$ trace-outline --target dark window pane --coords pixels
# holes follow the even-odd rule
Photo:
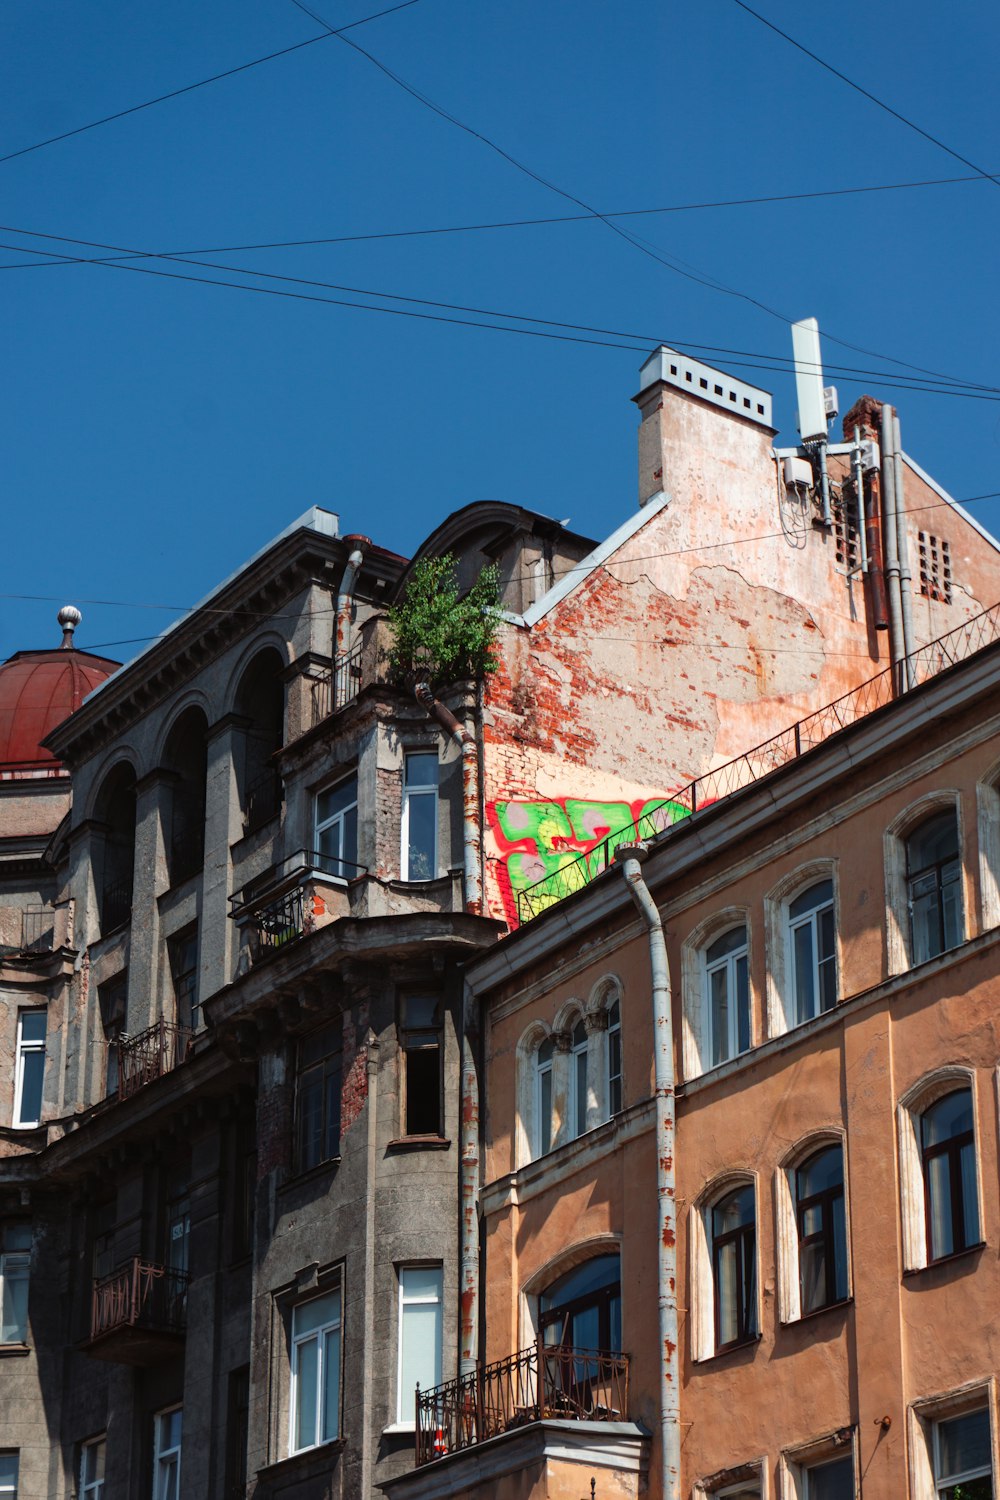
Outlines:
[[[439,1050],[437,1046],[406,1051],[406,1112],[405,1131],[407,1135],[440,1135],[440,1075]]]

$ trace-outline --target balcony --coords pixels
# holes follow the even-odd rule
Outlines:
[[[550,1348],[538,1344],[424,1393],[416,1392],[416,1466],[421,1466],[538,1422],[628,1423],[629,1360],[626,1355],[565,1347]]]
[[[315,677],[311,684],[312,704],[312,725],[317,725],[358,697],[363,683],[363,645],[360,641],[351,651],[331,668]]]
[[[152,1026],[133,1036],[122,1036],[117,1043],[118,1067],[118,1099],[124,1101],[149,1083],[171,1071],[186,1059],[191,1045],[192,1030],[167,1022],[161,1017]]]
[[[94,1358],[136,1366],[151,1365],[176,1353],[184,1341],[188,1277],[187,1273],[136,1257],[102,1280],[95,1281],[93,1289],[90,1338],[83,1347],[85,1352]]]
[[[368,873],[366,867],[315,851],[299,850],[290,856],[261,883],[255,882],[230,896],[230,916],[247,935],[250,961],[256,964],[349,912],[348,883]]]

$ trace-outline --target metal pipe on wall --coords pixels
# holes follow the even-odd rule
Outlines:
[[[900,679],[900,663],[904,654],[900,589],[894,466],[892,457],[893,439],[893,412],[891,407],[884,404],[881,409],[881,467],[885,554],[885,574],[889,616],[890,658],[894,671],[894,688],[899,692],[903,685]]]
[[[640,861],[646,856],[645,845],[621,846],[616,852],[631,897],[647,928],[651,972],[654,1033],[658,1227],[658,1295],[660,1350],[660,1430],[663,1471],[662,1500],[680,1500],[680,1394],[678,1340],[675,1139],[675,1083],[671,988],[668,959],[661,916],[642,876]]]
[[[898,413],[893,413],[893,460],[897,523],[897,549],[900,567],[899,579],[905,677],[907,690],[916,686],[916,669],[914,657],[915,645],[912,612],[912,577],[909,564],[903,465]]]
[[[350,649],[350,626],[354,589],[357,575],[363,563],[363,551],[356,546],[350,553],[342,578],[336,601],[334,652],[335,669],[340,666]],[[354,541],[360,539],[352,537],[346,540]]]
[[[480,1102],[478,1070],[476,1064],[476,1043],[478,1032],[478,1001],[467,986],[464,1001],[462,1034],[460,1154],[460,1269],[459,1297],[460,1331],[459,1372],[463,1377],[475,1371],[478,1355],[480,1280],[480,1237],[478,1207],[480,1152]]]

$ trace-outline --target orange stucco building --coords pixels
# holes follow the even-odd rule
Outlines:
[[[1000,1342],[1000,1164],[998,1160],[1000,879],[1000,645],[983,648],[740,791],[696,811],[648,843],[640,869],[665,933],[676,1118],[672,1135],[656,1138],[655,935],[634,903],[619,862],[472,963],[467,982],[483,1013],[482,1367],[426,1407],[425,1465],[391,1486],[395,1499],[543,1497],[651,1495],[780,1500],[982,1500],[997,1493]],[[677,1305],[677,1351],[664,1347],[657,1303],[664,1295]],[[667,1166],[675,1234],[658,1231],[657,1190]],[[662,1437],[673,1429],[680,1472],[664,1473]]]

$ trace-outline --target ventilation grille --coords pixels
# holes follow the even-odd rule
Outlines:
[[[948,604],[952,603],[952,569],[949,543],[921,530],[918,534],[919,547],[920,593],[929,599]]]
[[[680,354],[662,345],[642,366],[640,381],[641,392],[659,381],[695,395],[711,404],[771,428],[772,400],[770,393],[735,379],[709,366]]]

